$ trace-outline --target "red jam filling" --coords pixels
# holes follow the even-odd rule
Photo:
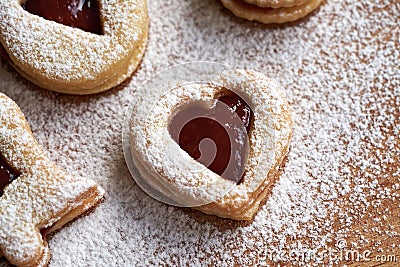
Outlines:
[[[48,20],[54,21],[70,27],[79,28],[85,31],[97,34],[102,34],[99,5],[97,0],[27,0],[23,5],[24,9],[31,13],[42,17]]]
[[[6,60],[7,62],[11,62],[11,58],[9,56],[7,52],[3,46],[3,45],[0,44],[0,56]]]
[[[2,196],[4,191],[5,187],[9,184],[14,180],[17,179],[20,174],[3,159],[1,155],[0,156],[0,196]]]
[[[239,183],[243,176],[248,153],[248,138],[251,128],[254,114],[251,109],[244,100],[234,93],[228,90],[215,100],[211,105],[204,102],[191,103],[176,112],[172,117],[169,126],[169,132],[174,141],[193,158],[207,167],[212,171],[226,179]],[[208,143],[201,143],[206,140]]]

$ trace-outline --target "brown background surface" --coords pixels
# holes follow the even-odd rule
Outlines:
[[[400,72],[399,68],[400,56],[400,2],[392,0],[352,1],[327,1],[311,16],[297,23],[281,26],[266,26],[236,18],[216,0],[164,1],[151,0],[148,5],[151,22],[148,48],[142,64],[130,80],[117,88],[102,94],[82,97],[56,94],[38,88],[21,78],[4,61],[0,68],[0,91],[6,93],[18,103],[26,116],[35,135],[53,160],[70,172],[94,179],[106,189],[107,195],[103,203],[89,215],[80,218],[56,233],[49,241],[52,254],[51,266],[77,266],[218,265],[223,266],[244,265],[315,265],[323,263],[329,265],[400,266]],[[294,134],[291,150],[281,177],[273,191],[252,222],[243,223],[220,219],[189,210],[170,207],[148,197],[134,182],[130,176],[122,154],[121,133],[124,113],[136,89],[158,71],[171,65],[196,60],[218,61],[235,67],[256,69],[281,82],[293,110]],[[332,257],[315,257],[310,261],[278,259],[277,253],[332,251]],[[369,262],[348,261],[338,258],[341,252],[370,253]],[[384,263],[378,259],[395,254],[397,263]],[[3,259],[0,265],[7,265]]]

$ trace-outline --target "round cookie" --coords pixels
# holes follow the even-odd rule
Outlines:
[[[52,91],[70,94],[78,94],[82,95],[102,92],[115,86],[127,79],[137,67],[143,56],[147,43],[148,27],[147,0],[112,1],[108,0],[98,0],[102,34],[97,34],[61,24],[33,14],[24,9],[19,0],[0,0],[0,42],[8,56],[8,61],[21,75],[37,85]],[[81,4],[86,1],[71,0]]]
[[[277,24],[295,21],[306,16],[316,9],[322,2],[324,0],[308,0],[303,4],[298,6],[288,7],[275,8],[265,7],[260,7],[256,5],[252,5],[242,1],[243,0],[221,0],[222,4],[234,14],[235,16],[246,19],[251,21],[255,20],[262,23],[267,24],[271,24],[275,23]]]

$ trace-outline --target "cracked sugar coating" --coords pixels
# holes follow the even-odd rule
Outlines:
[[[398,206],[400,196],[399,171],[400,79],[398,69],[400,30],[397,24],[400,8],[390,0],[355,1],[351,0],[329,0],[318,12],[299,24],[270,29],[261,24],[248,22],[234,17],[216,0],[186,0],[177,5],[173,0],[149,1],[149,11],[151,22],[149,47],[141,67],[126,89],[86,98],[63,96],[31,88],[19,80],[7,66],[0,67],[1,90],[11,96],[19,104],[29,121],[36,138],[58,165],[81,176],[91,176],[107,190],[107,199],[88,217],[84,217],[63,228],[49,240],[52,256],[50,267],[70,265],[123,266],[189,264],[193,266],[215,265],[270,266],[277,264],[269,260],[269,252],[280,251],[337,248],[336,243],[342,239],[347,240],[347,247],[360,250],[369,249],[374,253],[398,254],[400,249],[399,211]],[[171,65],[194,60],[219,61],[235,67],[257,69],[281,83],[292,110],[294,131],[289,156],[282,174],[267,202],[261,206],[252,223],[238,224],[168,206],[151,199],[132,181],[122,154],[121,133],[125,109],[129,104],[137,87],[157,72]]]
[[[32,14],[23,9],[19,0],[0,0],[0,41],[8,53],[11,59],[11,63],[20,74],[38,86],[54,91],[72,94],[89,94],[104,91],[119,84],[131,75],[142,59],[147,41],[148,24],[147,5],[146,0],[115,1],[111,0],[99,0],[100,12],[100,18],[102,23],[103,35],[94,34],[54,22]]]

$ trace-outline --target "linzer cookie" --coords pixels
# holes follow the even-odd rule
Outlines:
[[[16,103],[0,92],[0,256],[4,256],[13,264],[19,266],[44,266],[48,263],[50,256],[48,245],[44,234],[54,231],[81,214],[100,201],[104,193],[102,188],[97,186],[95,182],[69,174],[59,168],[52,162],[48,158],[33,136],[28,123]]]
[[[185,83],[166,90],[157,88],[138,92],[130,120],[130,150],[132,159],[145,184],[142,188],[156,198],[169,204],[194,208],[206,213],[238,220],[250,220],[257,211],[261,202],[270,194],[272,187],[279,176],[279,169],[288,151],[292,133],[292,123],[290,110],[279,85],[262,74],[254,71],[232,70],[226,71],[209,83]]]
[[[291,22],[304,17],[313,11],[321,4],[323,0],[221,0],[222,4],[236,16],[252,21],[255,20],[265,24],[282,23]]]
[[[22,1],[16,0],[0,0],[0,54],[23,76],[39,86],[53,91],[71,94],[91,94],[107,90],[119,84],[129,77],[137,67],[143,56],[147,42],[148,26],[147,4],[145,0],[114,1],[106,0],[33,0]]]

